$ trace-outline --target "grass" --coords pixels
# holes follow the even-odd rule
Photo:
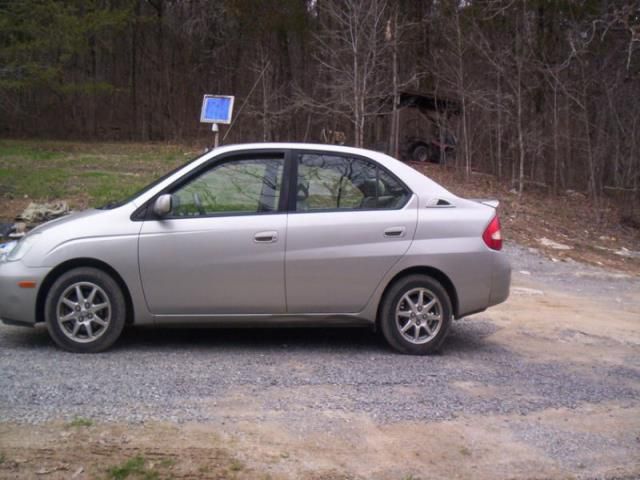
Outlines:
[[[69,427],[89,427],[94,425],[94,423],[91,419],[82,417],[74,417],[71,422],[67,423]]]
[[[199,154],[197,149],[174,145],[111,143],[86,143],[68,142],[0,140],[0,205],[3,199],[41,202],[67,199],[72,208],[84,208],[103,204],[129,196],[159,176]],[[0,206],[0,218],[9,218],[20,212],[6,211]]]
[[[119,465],[112,467],[108,470],[108,475],[110,479],[117,480],[123,480],[134,475],[141,475],[146,472],[145,465],[145,459],[141,456],[137,456],[132,458],[131,458]]]
[[[238,472],[244,469],[245,467],[243,463],[240,460],[236,459],[232,459],[229,465],[229,469],[233,472]]]
[[[111,480],[124,480],[128,478],[132,478],[144,480],[157,480],[161,478],[160,472],[157,471],[150,467],[147,467],[147,463],[144,457],[140,456],[135,456],[118,465],[111,467],[107,472],[108,478]],[[175,460],[168,458],[159,462],[158,466],[165,469],[171,467],[175,464]]]

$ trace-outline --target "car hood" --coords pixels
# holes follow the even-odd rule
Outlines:
[[[91,253],[95,258],[99,258],[106,244],[94,240],[136,235],[140,232],[141,222],[132,221],[130,217],[135,210],[135,204],[131,203],[121,207],[109,210],[91,209],[71,214],[45,223],[30,231],[27,236],[37,235],[38,238],[23,258],[23,263],[31,267],[45,267],[52,266],[64,260],[73,258],[77,253],[77,246],[91,242],[92,248]]]
[[[37,233],[45,233],[50,230],[81,219],[87,219],[98,216],[105,213],[105,211],[96,209],[90,209],[85,211],[75,212],[43,223],[32,229],[28,234]]]

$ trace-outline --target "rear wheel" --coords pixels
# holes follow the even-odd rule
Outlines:
[[[395,349],[403,353],[421,355],[437,352],[444,341],[450,327],[452,314],[451,301],[446,291],[439,282],[429,276],[421,275],[411,275],[400,279],[391,286],[383,301],[380,322],[383,334],[388,343]]]
[[[48,293],[45,304],[45,320],[50,335],[56,344],[66,350],[79,353],[95,353],[106,349],[112,345],[120,335],[125,323],[126,310],[124,297],[120,288],[113,278],[101,270],[90,268],[77,268],[65,273],[55,281]]]

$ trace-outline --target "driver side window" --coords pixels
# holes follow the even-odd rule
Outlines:
[[[284,168],[284,158],[248,158],[244,159],[233,160],[216,165],[178,188],[172,195],[172,209],[171,216],[175,218],[206,216],[226,214],[246,214],[278,211],[282,182],[282,175]]]

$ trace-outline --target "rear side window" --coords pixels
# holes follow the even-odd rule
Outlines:
[[[386,171],[373,163],[357,158],[323,154],[301,154],[298,159],[298,170],[296,211],[359,210],[384,209],[396,209],[405,205],[410,195],[404,186]]]
[[[405,187],[385,170],[379,167],[378,168],[378,189],[377,208],[399,208],[405,205],[410,196],[409,193]]]

